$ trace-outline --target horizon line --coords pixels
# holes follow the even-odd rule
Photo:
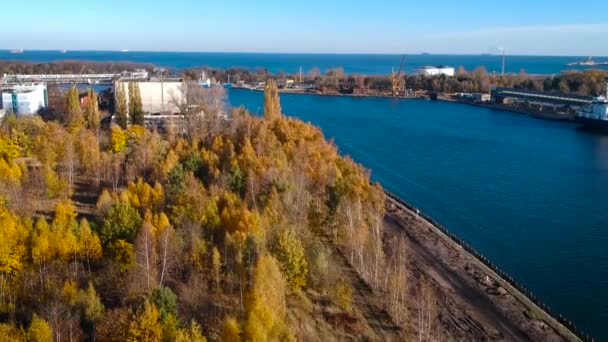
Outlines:
[[[132,50],[124,49],[120,50],[108,49],[42,49],[35,48],[27,49],[22,49],[0,48],[1,52],[10,52],[14,50],[23,50],[23,52],[15,55],[21,55],[27,51],[40,52],[60,52],[67,51],[64,53],[75,52],[113,52],[126,54],[133,53],[190,53],[194,54],[198,53],[217,54],[273,54],[296,55],[363,55],[380,56],[384,55],[397,56],[406,55],[404,56],[425,55],[452,56],[479,56],[483,55],[494,56],[503,56],[500,52],[493,53],[487,52],[456,53],[438,52],[419,52],[409,53],[405,52],[401,53],[395,52],[291,52],[269,51],[221,51],[187,50]],[[534,54],[536,53],[524,54],[519,53],[513,54],[506,54],[506,56],[525,57],[602,57],[608,58],[608,55],[593,55],[583,54],[579,55],[573,54]]]

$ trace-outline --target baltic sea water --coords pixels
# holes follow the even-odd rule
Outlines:
[[[0,50],[0,61],[5,60],[27,61],[41,63],[69,60],[100,62],[124,62],[147,63],[176,70],[187,68],[207,66],[214,68],[224,68],[239,67],[251,70],[262,68],[274,73],[283,72],[293,74],[299,72],[300,66],[305,73],[316,67],[323,73],[329,68],[343,67],[346,73],[369,75],[388,75],[393,68],[398,68],[401,56],[386,54],[296,54],[274,53],[223,53],[201,52],[151,52],[83,51],[68,51],[64,53],[57,51],[47,51],[27,50],[20,54],[14,54],[6,50]],[[407,55],[405,61],[405,71],[411,74],[415,69],[428,65],[448,65],[457,68],[461,66],[470,71],[482,65],[489,72],[500,73],[502,68],[502,57],[497,55],[444,55],[434,54],[426,55],[419,54],[415,55]],[[507,56],[505,66],[506,73],[518,73],[523,70],[529,74],[557,74],[566,70],[582,70],[585,68],[568,66],[565,64],[587,59],[587,56],[570,57],[562,56]],[[608,57],[595,57],[595,61],[608,61]],[[599,69],[608,70],[608,66],[603,66]]]

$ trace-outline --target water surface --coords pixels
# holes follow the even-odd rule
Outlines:
[[[39,63],[67,60],[110,62],[125,62],[148,63],[168,68],[179,69],[206,66],[214,68],[225,68],[240,67],[252,70],[263,68],[273,73],[284,72],[292,74],[298,72],[301,66],[305,73],[316,67],[323,73],[329,68],[343,67],[347,73],[370,75],[386,75],[399,66],[401,55],[379,54],[297,54],[275,53],[222,53],[200,52],[128,52],[106,51],[70,51],[63,53],[56,51],[26,51],[21,54],[13,54],[5,50],[0,50],[0,60],[15,60]],[[428,65],[449,65],[457,68],[461,66],[470,71],[482,65],[489,72],[501,73],[503,57],[495,55],[406,55],[405,71],[411,74],[415,69]],[[586,60],[587,56],[572,57],[556,56],[507,56],[505,68],[506,73],[518,73],[523,70],[531,74],[558,74],[565,70],[584,70],[584,68],[566,66],[567,63]],[[596,61],[608,61],[608,57],[596,57]],[[597,68],[608,70],[608,65]]]

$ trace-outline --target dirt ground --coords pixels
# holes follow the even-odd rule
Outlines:
[[[545,313],[520,299],[522,295],[507,284],[478,260],[440,232],[428,222],[406,208],[387,198],[389,210],[385,218],[385,238],[404,233],[410,264],[410,272],[417,276],[410,277],[410,286],[418,286],[417,282],[426,282],[432,284],[436,294],[438,305],[438,336],[443,336],[440,340],[475,341],[576,341],[576,337],[559,325],[560,332],[553,328],[556,323]]]

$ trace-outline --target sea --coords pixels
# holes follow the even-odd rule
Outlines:
[[[370,169],[373,179],[392,192],[418,207],[470,244],[531,291],[554,311],[562,314],[599,341],[608,341],[608,179],[608,136],[583,130],[574,123],[545,121],[503,111],[444,102],[374,98],[322,97],[303,95],[281,95],[283,112],[321,127],[327,139],[333,139],[341,152]],[[386,74],[399,64],[401,55],[268,54],[148,52],[27,51],[19,55],[0,50],[0,60],[19,60],[41,63],[63,60],[149,63],[179,71],[185,68],[205,66],[216,68],[242,67],[252,70],[264,68],[271,72],[306,72],[317,66],[322,71],[340,66],[348,73],[372,75]],[[425,65],[450,65],[471,70],[483,65],[490,72],[501,70],[502,57],[487,55],[406,55],[406,72]],[[570,69],[565,65],[588,57],[528,56],[506,56],[506,72],[551,75]],[[263,96],[259,92],[231,89],[228,96],[231,106],[244,106],[254,114],[262,114]],[[608,58],[595,57],[595,61],[604,61]]]
[[[26,50],[22,53],[12,53],[7,50],[0,50],[0,60],[26,61],[40,63],[70,60],[100,62],[124,62],[147,63],[167,68],[176,73],[184,69],[198,67],[206,67],[227,69],[237,67],[251,70],[264,69],[272,73],[284,72],[290,74],[299,73],[300,67],[305,74],[316,67],[322,72],[335,68],[343,68],[346,73],[362,75],[387,75],[394,69],[398,69],[402,55],[378,54],[303,54],[271,53],[223,53],[201,52],[169,52],[65,51],[48,51]],[[405,56],[404,70],[410,74],[417,69],[428,65],[435,66],[443,65],[458,68],[462,66],[465,70],[471,71],[483,66],[489,73],[502,73],[502,55],[459,55],[417,54]],[[568,63],[586,60],[588,56],[518,56],[505,56],[505,73],[514,74],[524,71],[529,74],[540,75],[553,75],[570,70],[585,70],[585,67],[575,66],[567,66]],[[595,62],[607,62],[608,57],[594,57]],[[608,70],[608,66],[598,66],[597,69]]]
[[[281,94],[281,102],[284,113],[321,127],[327,139],[333,139],[343,155],[348,155],[369,169],[374,181],[417,207],[474,247],[550,307],[552,311],[563,315],[598,341],[608,341],[608,195],[608,136],[585,131],[573,123],[545,121],[519,114],[460,104],[419,100],[312,96]],[[233,88],[229,93],[229,102],[234,106],[244,106],[255,115],[263,113],[263,93]]]

